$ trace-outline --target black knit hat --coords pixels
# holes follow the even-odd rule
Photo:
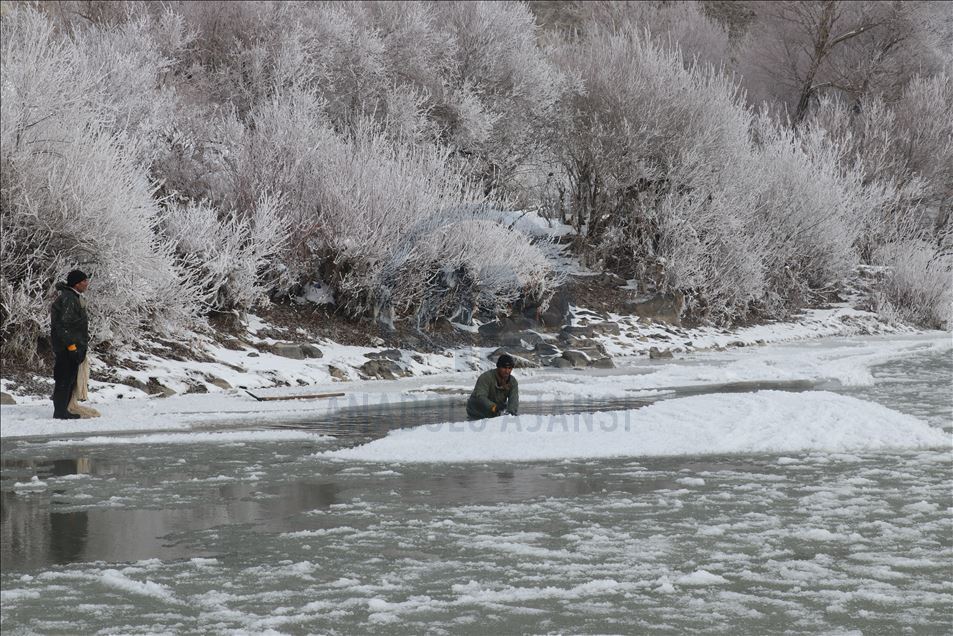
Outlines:
[[[497,363],[497,368],[514,368],[515,364],[513,357],[507,354],[503,354],[498,357]]]
[[[80,270],[73,270],[68,273],[66,278],[66,282],[68,286],[72,287],[79,283],[88,278],[86,274]]]

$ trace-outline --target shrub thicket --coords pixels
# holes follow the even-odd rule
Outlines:
[[[787,94],[731,72],[751,66],[759,26],[782,27],[754,4],[744,14],[700,4],[425,2],[210,2],[4,3],[0,69],[0,223],[0,326],[5,356],[31,357],[48,324],[47,306],[53,283],[75,265],[91,270],[97,290],[92,296],[96,340],[136,339],[147,329],[168,333],[191,327],[208,311],[246,311],[319,278],[332,286],[338,303],[354,316],[413,320],[418,325],[479,310],[498,314],[519,299],[545,304],[562,278],[550,245],[501,224],[500,209],[536,206],[575,225],[576,251],[586,262],[638,277],[649,286],[683,292],[694,315],[724,323],[754,314],[776,317],[834,286],[859,261],[889,266],[884,311],[935,326],[948,322],[953,148],[950,129],[951,82],[941,71],[945,37],[915,2],[887,13],[904,39],[887,52],[871,36],[829,46],[817,77],[832,77],[837,68],[858,70],[798,100],[797,126],[764,113],[783,113]],[[740,87],[746,85],[784,97],[754,109]],[[870,16],[852,9],[842,15],[861,22]]]

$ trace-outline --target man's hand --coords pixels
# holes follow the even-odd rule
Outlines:
[[[72,361],[76,364],[81,364],[85,360],[86,354],[85,348],[81,349],[75,344],[71,344],[67,346],[67,354]]]

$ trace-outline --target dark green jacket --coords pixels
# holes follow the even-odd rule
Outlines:
[[[66,352],[69,345],[76,344],[80,359],[84,357],[88,347],[89,337],[87,312],[80,298],[80,294],[61,281],[56,286],[60,293],[59,297],[54,301],[51,307],[51,338],[54,355]]]
[[[519,402],[518,381],[511,375],[507,386],[499,386],[496,368],[480,374],[474,389],[467,402],[467,413],[470,418],[481,418],[494,417],[500,415],[504,409],[514,415],[518,414]],[[490,409],[494,403],[497,408],[495,413]]]

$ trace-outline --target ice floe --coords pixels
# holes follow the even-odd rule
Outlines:
[[[362,446],[323,453],[324,457],[375,462],[478,462],[550,460],[566,458],[773,453],[821,450],[829,452],[891,448],[924,448],[949,446],[950,436],[916,418],[870,402],[822,391],[797,393],[762,391],[748,394],[712,394],[669,400],[638,409],[575,415],[505,417],[464,423],[447,423],[391,432],[388,436]]]

